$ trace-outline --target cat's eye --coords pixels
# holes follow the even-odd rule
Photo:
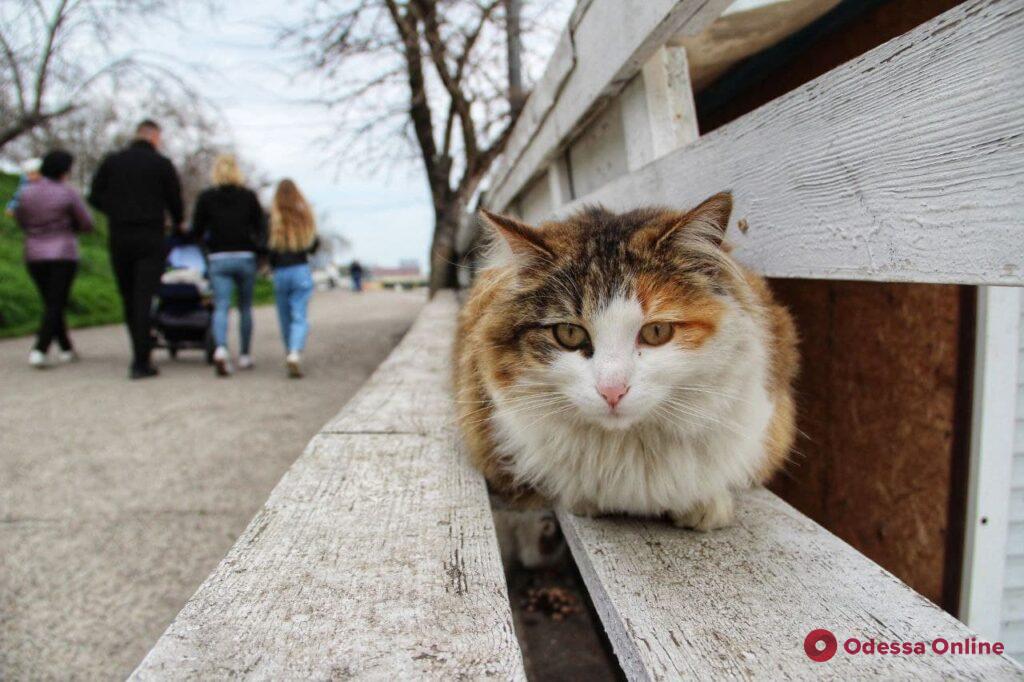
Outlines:
[[[664,322],[653,322],[643,326],[640,331],[639,336],[639,340],[644,344],[651,346],[659,346],[664,344],[671,340],[674,334],[675,328],[672,323]]]
[[[555,339],[561,346],[568,350],[577,350],[589,344],[589,336],[585,329],[581,326],[569,323],[559,323],[552,326],[552,332]]]

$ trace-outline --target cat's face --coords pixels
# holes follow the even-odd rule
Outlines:
[[[720,245],[731,207],[728,195],[717,195],[687,214],[652,209],[617,215],[601,210],[588,210],[562,223],[548,223],[537,229],[495,215],[486,216],[508,245],[513,283],[494,303],[500,308],[487,334],[494,348],[492,377],[508,409],[578,420],[615,431],[656,420],[677,422],[693,414],[693,394],[714,392],[715,376],[729,360],[730,335],[722,329],[738,308],[735,293],[738,273]]]

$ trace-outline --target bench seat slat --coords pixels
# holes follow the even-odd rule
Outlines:
[[[741,497],[735,526],[710,533],[687,532],[664,522],[619,518],[586,519],[562,512],[558,515],[571,549],[622,666],[630,679],[941,679],[1024,679],[1024,671],[1006,656],[960,656],[848,655],[841,648],[849,637],[889,642],[898,641],[964,640],[975,633],[889,573],[765,489],[754,490]],[[807,657],[802,646],[809,631],[825,627],[836,635],[841,650],[829,662],[815,663]]]
[[[420,419],[421,431],[392,433],[373,427],[358,433],[328,430],[316,436],[284,477],[228,555],[208,578],[134,673],[133,679],[205,679],[235,676],[264,679],[384,678],[525,678],[522,658],[516,638],[485,485],[441,430],[450,413]],[[412,350],[447,364],[457,304],[444,294],[429,305],[395,353],[399,360]],[[444,396],[447,371],[429,371],[413,382],[451,410]],[[406,372],[406,366],[392,358],[376,373],[366,391],[403,383],[393,374]],[[414,409],[416,402],[409,397],[384,405],[378,425],[388,424],[386,412]],[[368,401],[362,392],[353,402]]]

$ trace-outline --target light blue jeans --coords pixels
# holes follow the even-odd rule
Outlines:
[[[275,298],[283,341],[287,352],[301,352],[304,348],[309,327],[307,317],[308,304],[314,289],[314,284],[309,264],[300,264],[276,269],[273,274]]]
[[[240,354],[248,355],[250,351],[253,324],[252,311],[253,293],[257,268],[255,255],[220,258],[210,258],[209,268],[214,298],[213,335],[217,346],[227,346],[228,326],[228,318],[234,292],[237,286],[238,292],[238,306],[240,314]]]

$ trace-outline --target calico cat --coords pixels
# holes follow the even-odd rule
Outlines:
[[[546,501],[580,514],[668,515],[678,525],[704,531],[729,525],[733,517],[733,492],[765,481],[784,463],[795,436],[792,384],[797,368],[796,332],[789,313],[774,301],[765,280],[737,264],[722,241],[732,208],[731,195],[722,192],[691,210],[642,209],[620,214],[590,207],[563,221],[532,227],[514,219],[485,212],[482,217],[495,233],[492,264],[482,271],[460,315],[454,365],[458,424],[472,460],[495,490],[525,505]]]

